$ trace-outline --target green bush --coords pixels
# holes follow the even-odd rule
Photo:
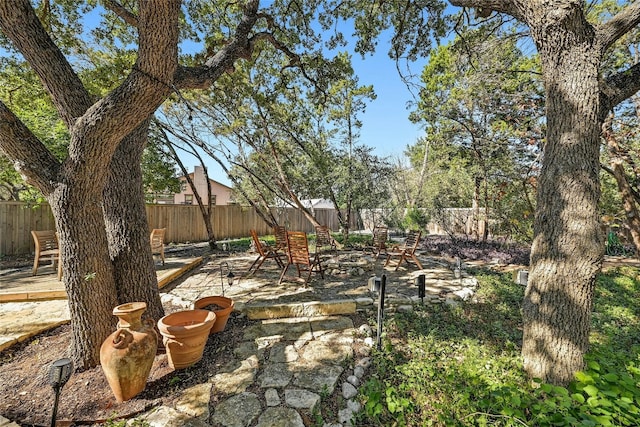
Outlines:
[[[427,215],[423,210],[415,208],[408,209],[402,222],[403,228],[406,230],[426,230],[426,227],[429,221],[429,217]]]

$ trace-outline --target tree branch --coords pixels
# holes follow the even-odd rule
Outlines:
[[[123,6],[119,2],[111,0],[104,0],[104,7],[109,10],[113,12],[128,24],[134,27],[138,28],[138,17]]]
[[[82,158],[82,162],[90,162],[94,159],[104,160],[103,154],[111,154],[120,140],[152,114],[171,91],[177,63],[178,20],[180,8],[180,0],[167,0],[160,2],[140,2],[138,56],[132,71],[122,84],[101,100],[93,105],[88,93],[67,60],[42,26],[28,0],[0,1],[0,28],[22,54],[41,79],[60,115],[74,135],[82,135],[82,139],[72,138],[69,149],[70,155]],[[76,141],[85,141],[76,147]],[[92,143],[86,143],[88,139],[92,139]]]
[[[603,102],[605,107],[602,114],[606,114],[618,104],[635,94],[640,88],[640,63],[637,63],[626,70],[611,76],[601,83],[601,92],[604,98]]]
[[[640,2],[634,2],[623,9],[610,20],[600,25],[596,29],[596,35],[604,50],[608,48],[616,41],[623,36],[640,23]]]
[[[81,81],[65,57],[46,32],[28,0],[0,1],[0,29],[11,41],[29,63],[43,83],[62,119],[70,129],[76,119],[84,114],[91,104],[91,100]]]
[[[215,54],[207,60],[204,66],[196,67],[179,67],[176,73],[174,80],[176,88],[181,89],[203,89],[207,88],[226,71],[232,72],[234,68],[234,63],[237,59],[244,58],[250,58],[252,53],[249,41],[251,31],[260,15],[258,13],[259,0],[251,0],[246,3],[243,16],[232,39]]]
[[[489,16],[492,11],[508,14],[524,22],[524,13],[521,6],[520,1],[516,0],[450,0],[449,2],[454,6],[469,8],[475,8],[477,16],[485,18]]]
[[[152,114],[174,89],[173,81],[178,65],[178,22],[180,7],[180,0],[167,0],[160,2],[140,2],[139,22],[138,55],[131,72],[123,83],[90,108],[76,125],[76,130],[82,134],[99,135],[106,149],[114,145]],[[85,127],[84,132],[79,129]]]
[[[36,186],[46,195],[54,191],[54,185],[57,180],[57,175],[60,168],[60,163],[41,142],[1,100],[0,103],[0,150],[10,159],[14,159],[13,165],[29,184]]]

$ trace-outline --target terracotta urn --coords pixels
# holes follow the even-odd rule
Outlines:
[[[223,331],[226,326],[229,317],[234,308],[234,302],[232,299],[222,296],[211,296],[205,297],[199,299],[194,302],[194,309],[206,309],[214,312],[216,316],[216,319],[214,324],[210,331],[210,335],[216,333]]]
[[[173,369],[183,369],[193,365],[201,360],[206,342],[208,338],[209,332],[215,321],[216,316],[213,312],[206,310],[195,309],[178,311],[163,317],[158,322],[158,328],[162,336],[168,359],[169,366]]]
[[[144,389],[157,351],[157,336],[152,323],[144,322],[140,319],[147,307],[145,302],[133,302],[116,306],[113,310],[113,314],[119,318],[117,329],[102,344],[100,350],[100,363],[109,385],[118,402],[122,402],[131,399]]]

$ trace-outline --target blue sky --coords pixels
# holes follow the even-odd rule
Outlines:
[[[370,103],[362,117],[363,125],[361,132],[360,142],[366,145],[374,147],[377,154],[381,156],[393,156],[400,155],[409,144],[413,144],[424,132],[419,125],[413,124],[407,119],[411,110],[407,110],[407,102],[412,101],[413,96],[409,89],[401,79],[396,68],[395,62],[388,57],[386,51],[380,50],[372,57],[368,56],[363,59],[358,55],[353,57],[354,68],[360,79],[360,85],[372,84],[378,98]],[[423,60],[419,63],[411,65],[413,73],[419,75],[426,61]]]

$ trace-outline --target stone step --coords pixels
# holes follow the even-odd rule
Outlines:
[[[354,300],[330,300],[328,301],[317,301],[297,303],[275,304],[269,303],[241,306],[236,308],[246,314],[249,319],[256,320],[303,317],[317,317],[334,315],[351,314],[355,313],[357,305]]]

